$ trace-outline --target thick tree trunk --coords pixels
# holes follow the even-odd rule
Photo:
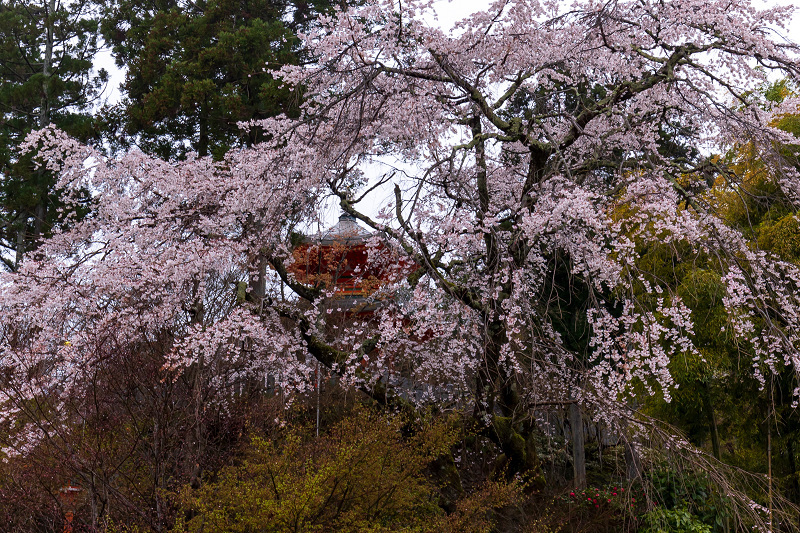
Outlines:
[[[25,244],[27,237],[27,222],[25,218],[24,212],[19,214],[16,220],[19,225],[17,230],[15,252],[14,266],[13,270],[15,271],[19,269],[22,263],[24,252],[25,254]]]
[[[50,97],[50,78],[52,66],[54,42],[54,20],[56,8],[56,0],[49,0],[47,7],[47,11],[45,21],[45,51],[43,59],[43,64],[42,99],[39,117],[39,127],[43,128],[49,125],[50,119]]]
[[[251,262],[248,285],[248,295],[247,299],[255,303],[260,306],[266,295],[266,278],[268,263],[266,256],[259,252],[256,257],[252,258]]]
[[[197,150],[199,156],[204,157],[208,155],[209,146],[208,117],[207,104],[204,102],[201,106],[200,111],[198,128],[199,126],[199,134]]]
[[[631,442],[627,438],[624,442],[625,451],[626,473],[626,477],[629,482],[635,481],[640,478],[642,473],[641,460],[637,451]]]
[[[511,418],[499,416],[494,416],[489,436],[500,448],[505,458],[503,465],[506,477],[510,478],[516,474],[521,474],[526,481],[531,482],[531,488],[542,485],[543,479],[533,437],[533,432],[530,428],[527,432],[515,426]]]
[[[34,243],[40,239],[42,234],[46,216],[48,189],[42,188],[39,192],[39,199],[32,212],[23,209],[17,219],[18,225],[14,263],[13,269],[18,270],[22,263],[24,254],[29,247],[29,243]],[[41,96],[38,123],[39,128],[43,128],[49,125],[50,121],[51,96],[50,81],[54,52],[54,27],[56,7],[56,0],[49,0],[45,6],[44,31],[45,36],[44,53],[42,59],[42,77]],[[37,180],[36,187],[43,187],[43,168],[34,172]],[[29,218],[33,219],[32,231],[29,231]]]
[[[709,428],[711,436],[713,456],[719,461],[721,456],[718,428],[710,395],[710,388],[706,382],[703,388],[703,399],[705,412],[708,418]]]
[[[499,319],[490,323],[487,329],[487,339],[485,353],[486,362],[479,374],[478,390],[483,392],[485,404],[483,415],[489,416],[492,420],[492,439],[498,444],[506,458],[506,475],[520,474],[528,481],[532,482],[531,487],[540,485],[543,481],[539,460],[534,441],[534,427],[519,422],[519,415],[527,413],[520,403],[520,397],[514,386],[514,379],[500,362],[500,349],[509,342],[505,326]]]
[[[585,441],[583,420],[580,407],[577,403],[571,403],[569,409],[569,418],[571,433],[574,479],[574,484],[575,488],[582,489],[586,487],[586,470],[585,447]]]

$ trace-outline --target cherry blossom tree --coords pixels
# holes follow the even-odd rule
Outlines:
[[[311,386],[317,362],[337,373],[343,381],[390,405],[433,402],[469,409],[477,425],[505,452],[511,472],[534,473],[538,462],[532,440],[538,409],[573,406],[580,416],[602,421],[632,441],[652,422],[636,414],[637,394],[669,395],[674,386],[669,364],[697,351],[694,316],[665,272],[687,262],[711,264],[720,276],[728,318],[726,329],[761,382],[779,367],[800,371],[800,269],[764,250],[726,220],[714,192],[741,193],[740,176],[712,153],[747,141],[772,168],[771,178],[792,203],[800,199],[800,175],[776,145],[798,142],[793,136],[769,125],[777,116],[798,111],[795,98],[766,109],[749,97],[772,74],[798,79],[797,48],[778,33],[791,8],[756,9],[745,1],[632,1],[559,3],[530,0],[500,0],[446,32],[427,23],[431,2],[376,0],[327,18],[302,38],[318,58],[313,66],[283,68],[283,78],[304,100],[302,117],[258,121],[270,141],[230,153],[221,161],[195,157],[176,164],[134,152],[109,160],[51,128],[30,136],[27,144],[48,150],[47,166],[60,173],[59,188],[94,193],[93,215],[46,241],[18,272],[2,277],[3,418],[16,421],[3,453],[23,454],[74,418],[75,402],[98,360],[124,356],[115,348],[165,339],[163,379],[191,376],[198,414],[206,402],[221,404],[241,380],[273,376],[281,391],[301,394]],[[310,230],[331,198],[375,235],[370,242],[372,268],[385,268],[390,282],[373,295],[376,310],[368,316],[340,313],[335,287],[302,285],[292,274],[291,233]],[[641,259],[654,246],[663,248],[664,265],[656,267]],[[202,425],[198,424],[193,454],[201,455]],[[30,414],[30,406],[47,397],[47,409]],[[238,282],[247,283],[247,298],[236,298]],[[411,259],[418,269],[390,269]],[[671,447],[688,446],[676,437]]]

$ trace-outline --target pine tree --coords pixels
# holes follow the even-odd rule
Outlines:
[[[24,253],[34,248],[39,241],[65,220],[51,174],[35,163],[36,155],[32,153],[20,153],[19,146],[30,131],[54,124],[84,142],[92,137],[93,121],[90,112],[91,105],[96,102],[107,76],[105,71],[93,71],[93,59],[99,48],[97,20],[88,1],[79,1],[66,4],[56,0],[11,0],[0,5],[0,136],[0,259],[5,268],[15,270],[19,267]]]
[[[175,0],[157,0],[146,2],[119,0],[109,7],[103,20],[103,35],[111,45],[118,65],[128,68],[124,89],[126,97],[118,110],[118,125],[123,133],[123,145],[134,143],[146,152],[166,158],[183,157],[189,152],[221,158],[232,146],[251,145],[261,140],[263,134],[257,128],[243,133],[238,123],[262,119],[284,113],[296,117],[299,98],[273,74],[282,65],[299,63],[305,60],[296,32],[308,27],[320,13],[331,9],[331,1],[251,0],[205,0],[198,2],[183,2]]]

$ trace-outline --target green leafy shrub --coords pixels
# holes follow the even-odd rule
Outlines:
[[[712,528],[707,524],[703,523],[700,519],[685,508],[668,509],[658,508],[648,512],[643,516],[644,526],[640,529],[640,533],[712,533]]]
[[[722,531],[726,520],[731,517],[730,503],[713,485],[705,475],[696,473],[682,472],[667,469],[653,473],[650,477],[652,492],[650,498],[657,508],[649,511],[644,515],[645,523],[651,528],[644,530],[649,532],[668,531],[685,531],[689,532],[700,531]],[[675,525],[682,524],[678,529],[664,528],[663,523]],[[702,525],[708,529],[695,529]],[[692,517],[689,525],[687,516]]]
[[[458,435],[446,421],[420,424],[412,430],[399,418],[358,411],[353,415],[336,424],[328,434],[315,438],[303,431],[293,429],[278,441],[254,437],[241,464],[223,469],[216,478],[195,491],[187,487],[180,496],[183,512],[172,531],[177,532],[223,531],[232,533],[325,532],[428,532],[489,532],[493,526],[492,509],[513,503],[521,491],[517,484],[490,483],[475,493],[456,502],[455,511],[448,517],[438,505],[438,495],[435,482],[425,477],[426,468],[435,459],[449,452]]]
[[[796,261],[800,260],[800,223],[796,214],[789,214],[775,221],[766,221],[761,225],[761,229],[758,240],[759,247],[772,251],[784,258],[791,261]]]

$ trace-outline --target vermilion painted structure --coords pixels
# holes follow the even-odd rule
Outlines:
[[[369,253],[378,254],[386,248],[381,239],[373,243],[368,242],[375,234],[361,227],[355,218],[347,214],[343,214],[336,225],[320,233],[307,237],[293,250],[294,262],[290,270],[298,281],[306,285],[328,289],[335,289],[335,296],[343,302],[345,308],[351,308],[363,303],[361,311],[373,311],[376,303],[368,300],[378,289],[399,275],[407,275],[416,268],[407,259],[399,258],[391,264],[375,261],[369,263]]]

